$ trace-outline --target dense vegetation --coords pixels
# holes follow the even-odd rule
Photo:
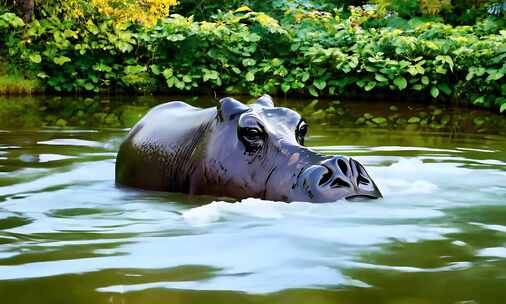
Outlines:
[[[60,1],[47,1],[46,6],[35,7],[35,18],[26,23],[14,14],[15,10],[5,5],[0,13],[0,54],[9,61],[10,66],[41,80],[49,91],[83,93],[103,93],[127,91],[144,92],[217,92],[258,95],[263,93],[322,96],[381,96],[390,95],[462,101],[506,111],[506,30],[504,14],[506,7],[501,1],[465,1],[431,0],[419,1],[411,0],[373,1],[376,5],[348,7],[348,4],[360,5],[362,1],[341,1],[342,7],[330,1],[244,1],[184,1],[173,8],[176,14],[164,17],[168,12],[144,7],[127,19],[123,11],[106,1],[87,1],[74,0],[64,2],[67,6],[59,6]],[[164,1],[146,1],[154,7]]]

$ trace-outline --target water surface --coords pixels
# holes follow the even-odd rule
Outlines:
[[[239,201],[117,188],[114,184],[115,153],[127,130],[121,129],[69,128],[4,128],[0,130],[0,298],[6,303],[336,303],[503,303],[506,296],[506,137],[502,135],[455,132],[415,132],[396,130],[312,125],[306,144],[323,153],[351,155],[364,164],[386,197],[382,200],[365,202],[340,202],[324,204],[294,203],[289,204],[251,199]]]

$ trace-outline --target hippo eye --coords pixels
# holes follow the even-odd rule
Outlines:
[[[301,122],[296,132],[296,138],[299,144],[302,145],[304,144],[304,140],[305,136],[306,135],[308,130],[308,126],[306,123],[302,122]]]
[[[265,135],[263,131],[261,129],[253,127],[247,127],[245,128],[240,128],[239,131],[239,137],[242,142],[244,145],[248,153],[256,153],[262,146],[264,142],[264,139]]]
[[[243,137],[249,141],[256,141],[261,139],[262,137],[262,133],[260,129],[256,128],[243,128],[241,134]]]

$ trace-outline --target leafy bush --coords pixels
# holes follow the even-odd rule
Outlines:
[[[210,90],[257,95],[264,93],[322,96],[347,96],[351,91],[374,97],[379,93],[401,95],[470,102],[481,106],[496,107],[502,111],[506,110],[506,84],[501,84],[506,72],[506,31],[501,20],[490,18],[471,26],[454,26],[422,19],[409,21],[402,29],[386,27],[362,27],[371,17],[367,12],[353,11],[350,17],[344,19],[328,12],[295,10],[287,13],[282,23],[266,14],[252,11],[246,6],[233,11],[216,14],[213,21],[194,21],[192,17],[176,15],[160,20],[153,28],[135,24],[118,24],[109,19],[81,22],[51,17],[35,21],[22,30],[13,26],[5,35],[9,60],[39,76],[52,90],[68,92],[103,92],[124,90],[142,92],[201,92]]]

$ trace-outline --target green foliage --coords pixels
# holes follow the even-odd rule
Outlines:
[[[392,11],[396,13],[402,17],[411,17],[415,16],[420,13],[420,8],[418,0],[376,0],[370,2],[377,4],[378,8],[377,9],[381,16],[383,16]]]
[[[383,26],[388,23],[405,22],[409,19],[422,16],[427,17],[437,18],[447,23],[455,25],[470,25],[491,15],[499,17],[504,17],[506,13],[506,6],[503,0],[407,0],[371,0],[376,6],[374,19],[369,20],[369,24]]]
[[[254,0],[215,0],[211,1],[201,0],[180,0],[174,8],[174,12],[186,16],[194,16],[195,20],[208,20],[218,13],[225,11],[234,10],[242,6],[247,6],[255,11],[268,12],[270,16],[281,19],[289,12],[304,12],[319,11],[332,12],[336,9],[342,8],[346,8],[351,5],[362,5],[367,1],[355,0],[314,0],[310,1],[304,0],[278,0],[274,1]]]
[[[118,24],[110,20],[75,22],[71,19],[52,17],[34,21],[22,30],[9,22],[4,37],[10,61],[37,76],[52,90],[67,92],[99,92],[122,91],[153,92],[207,92],[213,90],[231,94],[299,94],[315,96],[345,96],[351,92],[366,94],[386,93],[411,95],[448,100],[466,101],[479,105],[505,110],[506,96],[506,85],[499,86],[506,72],[506,32],[502,22],[492,18],[486,19],[473,26],[454,26],[423,19],[410,20],[402,29],[389,27],[363,28],[359,25],[374,16],[353,10],[351,17],[345,19],[327,12],[294,10],[288,11],[281,22],[264,13],[255,12],[244,5],[235,10],[216,14],[213,21],[194,21],[192,17],[176,15],[160,20],[153,28],[134,24]]]
[[[0,31],[4,30],[8,30],[10,28],[18,28],[24,26],[24,24],[23,20],[15,15],[14,13],[7,12],[0,15]]]
[[[33,93],[37,93],[41,91],[41,85],[39,81],[31,79],[27,79],[19,73],[12,72],[8,72],[8,70],[4,63],[0,61],[0,95],[29,95]]]

